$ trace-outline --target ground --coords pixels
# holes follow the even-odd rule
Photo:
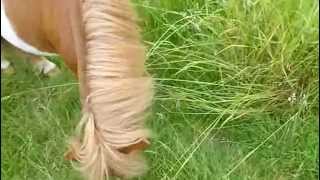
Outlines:
[[[318,16],[319,6],[317,1],[307,0],[173,0],[150,1],[146,0],[135,0],[134,3],[139,12],[144,41],[148,49],[147,68],[156,81],[156,94],[152,114],[149,119],[148,124],[153,131],[153,145],[145,153],[149,160],[150,170],[141,180],[192,180],[218,180],[222,179],[241,180],[310,180],[319,178],[318,130],[319,106],[318,68],[319,49]],[[80,117],[80,106],[76,80],[59,58],[49,58],[60,66],[62,73],[58,76],[47,78],[36,73],[31,69],[30,65],[13,54],[7,53],[8,59],[14,59],[15,74],[2,74],[1,83],[1,177],[7,180],[31,179],[36,180],[81,180],[80,175],[63,158],[68,138],[72,133]]]

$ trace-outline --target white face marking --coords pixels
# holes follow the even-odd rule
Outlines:
[[[3,0],[1,0],[1,36],[13,45],[18,48],[28,53],[35,54],[33,55],[51,56],[56,55],[52,53],[42,52],[40,51],[34,47],[28,44],[20,38],[19,38],[14,29],[10,21],[6,15]]]

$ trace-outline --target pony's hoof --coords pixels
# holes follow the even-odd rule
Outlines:
[[[55,68],[44,74],[45,75],[49,77],[54,77],[60,74],[61,72],[61,70],[57,67],[55,67]]]
[[[8,67],[4,69],[1,69],[1,73],[8,75],[11,75],[15,73],[15,71],[13,67],[11,66]]]

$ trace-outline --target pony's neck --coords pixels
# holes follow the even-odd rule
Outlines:
[[[144,161],[140,158],[139,153],[130,153],[138,148],[145,148],[146,143],[149,136],[148,130],[144,126],[145,117],[153,96],[152,85],[152,81],[150,77],[145,76],[144,61],[145,63],[145,53],[136,23],[135,19],[135,15],[128,0],[84,0],[82,8],[82,23],[84,38],[83,45],[78,48],[77,52],[82,53],[83,47],[85,47],[85,53],[80,55],[80,66],[79,77],[81,85],[84,89],[82,93],[85,93],[84,110],[84,117],[79,125],[77,141],[73,147],[77,159],[81,164],[84,171],[93,179],[100,179],[104,176],[108,176],[110,172],[119,175],[129,177],[141,174],[145,169]],[[123,151],[129,149],[129,152]]]

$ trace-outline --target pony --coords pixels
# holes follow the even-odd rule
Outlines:
[[[147,169],[147,163],[141,152],[150,145],[150,131],[145,125],[146,118],[150,111],[154,92],[152,77],[146,72],[145,63],[146,55],[137,21],[137,16],[129,0],[5,0],[1,0],[1,36],[15,47],[33,55],[35,64],[42,64],[38,66],[45,74],[55,69],[55,65],[44,57],[57,54],[61,56],[67,66],[78,79],[82,112],[82,117],[77,126],[74,134],[70,139],[69,148],[65,155],[66,159],[77,162],[76,166],[89,180],[100,180],[113,176],[128,178],[142,175]],[[4,70],[11,65],[1,54],[1,69]]]

